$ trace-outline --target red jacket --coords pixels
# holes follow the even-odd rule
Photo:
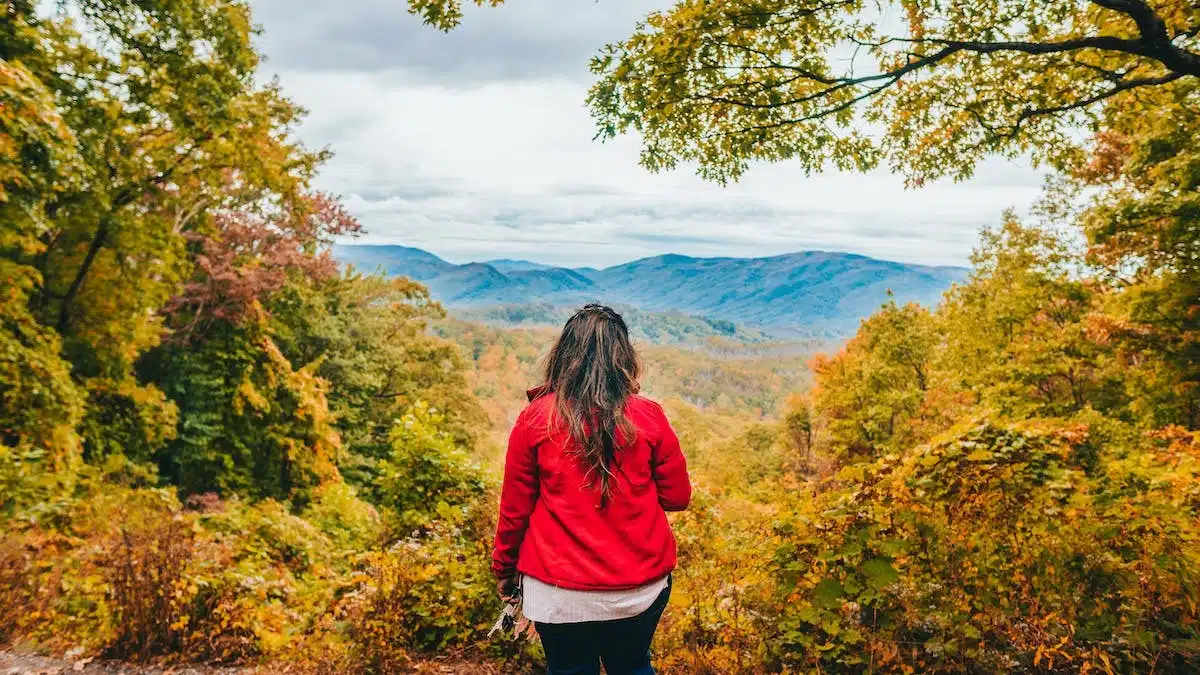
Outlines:
[[[692,491],[686,465],[676,436],[659,404],[644,397],[631,396],[624,412],[637,431],[635,442],[617,452],[610,497],[602,507],[599,489],[587,486],[586,469],[570,450],[574,444],[565,428],[548,429],[555,398],[540,388],[529,392],[531,403],[519,415],[509,440],[493,556],[493,571],[502,579],[518,571],[553,585],[570,589],[597,590],[632,588],[662,578],[676,566],[676,543],[664,512],[686,509]]]

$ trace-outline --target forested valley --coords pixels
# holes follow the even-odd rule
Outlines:
[[[719,338],[670,347],[641,341],[645,392],[662,401],[682,441],[697,488],[691,509],[672,517],[681,552],[675,592],[654,646],[663,673],[874,672],[1190,673],[1200,670],[1200,27],[1200,11],[1187,0],[895,1],[907,24],[891,38],[867,19],[864,3],[726,1],[678,3],[597,57],[590,104],[602,137],[637,131],[649,170],[695,165],[705,178],[730,182],[761,161],[902,172],[915,189],[940,177],[965,178],[986,155],[1027,156],[1052,172],[1042,204],[1029,215],[999,214],[977,243],[970,275],[933,307],[887,302],[843,344],[801,349]],[[303,147],[293,133],[304,113],[261,73],[249,6],[225,0],[7,0],[0,29],[0,644],[7,650],[141,662],[221,664],[292,673],[536,672],[539,646],[484,637],[500,608],[488,564],[503,440],[554,334],[546,328],[504,329],[449,316],[421,284],[338,267],[331,244],[363,229],[337,198],[312,188],[326,153]],[[838,75],[824,53],[849,41],[876,56],[880,75]],[[453,29],[463,15],[453,0],[411,0],[408,9],[438,28]],[[855,106],[882,134],[873,138],[855,126]]]

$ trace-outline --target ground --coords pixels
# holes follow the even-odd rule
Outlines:
[[[194,665],[147,665],[100,659],[84,659],[54,658],[0,650],[0,675],[120,675],[276,675],[279,671],[253,667],[214,667]],[[488,663],[457,661],[431,661],[416,666],[413,672],[428,675],[449,675],[453,674],[490,675],[505,672]]]
[[[0,651],[0,675],[71,675],[78,673],[85,675],[239,675],[251,673],[251,669],[241,668],[218,668],[199,666],[167,666],[137,665],[124,662],[95,659],[52,658],[28,654]]]

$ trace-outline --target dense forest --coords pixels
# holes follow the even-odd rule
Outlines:
[[[906,19],[899,28],[872,21],[873,2],[679,2],[597,57],[590,103],[602,137],[637,131],[650,170],[694,165],[707,179],[733,181],[759,161],[795,161],[810,169],[891,167],[912,183],[968,176],[985,155],[1025,156],[1052,170],[1043,202],[1029,217],[1004,214],[980,238],[970,275],[933,308],[889,302],[863,322],[852,340],[822,356],[718,337],[685,347],[643,344],[647,391],[662,399],[686,449],[697,487],[693,506],[672,520],[681,546],[676,590],[655,647],[664,673],[807,672],[1194,672],[1200,668],[1200,228],[1200,12],[1188,0],[883,1]],[[536,669],[539,647],[484,638],[499,607],[487,562],[494,519],[499,444],[553,332],[505,329],[448,318],[420,284],[338,269],[330,243],[362,229],[336,198],[311,188],[326,153],[302,147],[293,134],[303,112],[261,74],[249,6],[226,0],[6,0],[0,38],[0,646],[17,650],[260,666],[290,672],[411,672],[432,661],[465,672]],[[449,30],[463,17],[455,0],[410,0],[410,11]],[[878,71],[841,72],[831,51],[856,42]]]
[[[657,344],[673,344],[691,346],[708,342],[715,338],[723,338],[734,343],[778,341],[781,337],[770,332],[724,320],[691,315],[680,312],[649,312],[618,303],[610,303],[621,314],[628,325],[632,339]],[[455,317],[491,325],[510,327],[561,327],[572,315],[575,306],[540,304],[510,304],[481,307],[455,308],[452,313]],[[820,343],[814,340],[804,348]]]

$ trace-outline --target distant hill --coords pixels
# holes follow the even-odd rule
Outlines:
[[[554,266],[546,265],[526,260],[512,259],[493,259],[484,262],[504,273],[537,270],[543,270],[552,269]]]
[[[899,303],[914,301],[933,306],[950,285],[966,277],[967,268],[926,266],[879,260],[860,255],[814,251],[759,258],[697,258],[674,254],[656,256],[602,269],[568,269],[519,260],[498,260],[455,265],[421,249],[399,246],[336,246],[335,257],[362,270],[408,276],[428,285],[435,298],[452,308],[481,308],[516,305],[572,306],[591,301],[621,304],[649,312],[673,312],[808,335],[841,334],[853,331],[859,321],[885,302],[890,289]]]
[[[406,276],[416,280],[423,281],[437,277],[453,269],[454,265],[433,254],[421,249],[395,245],[381,246],[353,245],[355,246],[335,246],[333,255],[344,264],[349,264],[365,272],[382,272],[389,276]]]
[[[614,307],[622,314],[634,339],[658,344],[697,345],[717,339],[713,346],[720,346],[722,341],[732,341],[740,343],[761,343],[778,341],[782,337],[726,320],[695,316],[676,311],[660,312],[648,312],[629,306],[618,304]],[[496,326],[515,327],[560,326],[570,318],[576,308],[571,306],[544,304],[515,304],[483,307],[466,307],[454,309],[454,315],[460,319]]]

